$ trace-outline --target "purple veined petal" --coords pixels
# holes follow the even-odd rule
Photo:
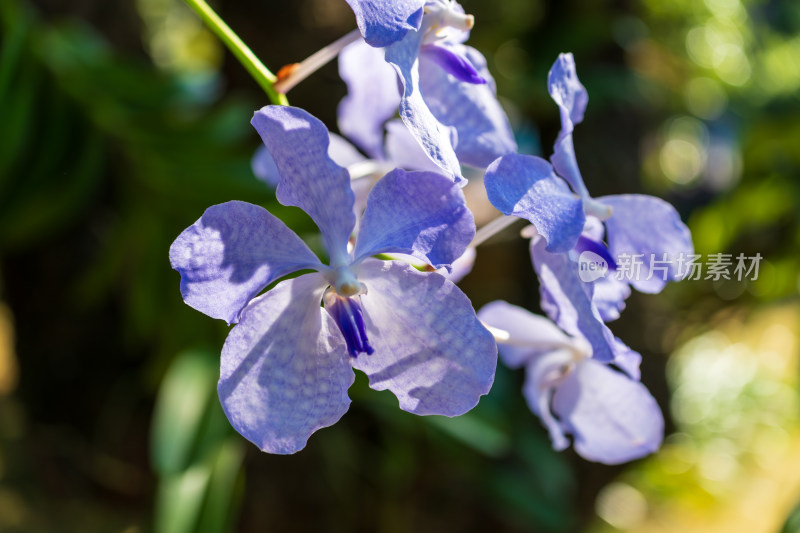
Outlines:
[[[471,166],[483,169],[500,156],[516,152],[517,146],[506,115],[496,98],[494,82],[487,68],[485,58],[476,50],[468,46],[460,45],[450,46],[471,63],[480,77],[486,80],[487,84],[466,83],[449,74],[427,54],[422,54],[419,61],[420,85],[426,104],[436,119],[444,125],[454,127],[458,133],[458,141],[455,148],[460,162]]]
[[[515,154],[509,154],[492,163],[487,169],[484,182],[489,200],[502,213],[527,219],[536,227],[537,231],[547,241],[547,250],[554,252],[565,252],[573,248],[584,227],[585,217],[581,200],[575,196],[561,179],[555,176],[549,163],[539,157]]]
[[[626,305],[625,301],[631,294],[630,286],[626,281],[615,279],[616,260],[603,242],[605,231],[603,224],[597,217],[587,216],[583,232],[574,250],[579,254],[585,251],[591,251],[606,261],[609,266],[609,271],[603,276],[598,277],[594,282],[593,302],[597,308],[603,321],[610,322],[619,318]]]
[[[453,283],[458,283],[472,270],[477,253],[475,247],[469,246],[462,255],[455,260],[449,267],[452,271],[448,271],[448,267],[444,266],[434,270],[435,272],[444,277]],[[391,260],[401,261],[409,264],[419,270],[430,271],[431,266],[427,261],[421,260],[411,255],[398,253],[387,253],[386,256]]]
[[[343,137],[334,133],[329,133],[329,143],[328,154],[335,163],[345,168],[367,161],[367,158],[358,151],[359,150]]]
[[[633,274],[628,281],[639,291],[649,293],[661,292],[667,281],[679,280],[678,257],[694,253],[690,230],[681,222],[679,214],[670,204],[658,198],[645,195],[613,195],[596,199],[613,209],[613,215],[606,221],[607,239],[612,256],[643,254],[640,275]]]
[[[354,210],[360,227],[361,218],[366,208],[369,193],[376,182],[375,178],[372,176],[366,176],[352,181],[351,184],[355,197]],[[356,233],[360,232],[360,228],[357,228]]]
[[[400,94],[396,72],[384,59],[384,49],[375,48],[360,40],[345,47],[339,54],[339,74],[348,86],[348,93],[339,104],[337,112],[339,130],[365,151],[372,159],[381,159],[385,157],[383,147],[383,124],[396,113],[400,102]]]
[[[482,307],[478,314],[478,318],[487,325],[507,334],[507,338],[497,338],[498,347],[503,364],[511,368],[518,368],[524,366],[532,359],[545,353],[572,348],[573,341],[551,321],[544,317],[532,313],[524,308],[510,304],[504,301],[498,300],[489,303]]]
[[[493,337],[479,322],[468,299],[455,285],[436,273],[423,273],[406,264],[390,261],[367,260],[360,267],[358,275],[368,290],[361,298],[369,341],[376,352],[369,356],[360,355],[352,365],[368,375],[371,389],[390,390],[398,398],[401,409],[420,415],[433,414],[455,416],[465,413],[477,404],[480,396],[487,394],[492,384],[497,360],[497,350]]]
[[[347,263],[347,243],[355,225],[355,216],[353,212],[354,196],[350,186],[349,172],[335,163],[328,154],[329,134],[324,124],[304,110],[287,106],[266,106],[255,113],[251,122],[261,136],[275,162],[281,177],[276,193],[277,198],[283,205],[299,207],[308,213],[320,229],[331,258],[331,266],[338,266]]]
[[[408,170],[420,170],[441,173],[442,169],[431,160],[411,133],[402,120],[396,119],[386,123],[385,151],[389,162],[396,167]]]
[[[597,242],[603,242],[605,234],[605,229],[602,221],[595,216],[587,215],[582,235]]]
[[[603,242],[596,241],[582,234],[581,233],[573,249],[579,255],[586,251],[591,252],[605,261],[610,271],[614,271],[617,267],[615,259]]]
[[[420,54],[420,58],[424,58],[437,64],[442,70],[451,75],[459,81],[474,84],[486,84],[487,80],[481,76],[477,70],[464,55],[458,53],[456,47],[445,43],[435,42],[430,44],[426,44],[421,47]]]
[[[640,382],[633,380],[601,363],[590,359],[585,359],[579,363],[575,369],[556,390],[553,399],[553,411],[559,418],[566,431],[574,436],[574,445],[576,452],[586,459],[607,464],[619,464],[648,455],[658,449],[663,439],[664,423],[663,416],[654,398]]]
[[[347,168],[351,178],[350,185],[354,195],[353,212],[358,222],[365,208],[368,194],[378,177],[363,172],[367,169],[373,170],[378,163],[365,157],[351,144],[345,138],[330,132],[329,156],[338,164]],[[356,226],[355,232],[359,231]]]
[[[252,170],[257,178],[271,187],[277,187],[280,180],[278,169],[273,158],[265,146],[261,145],[257,149],[251,161]],[[330,142],[328,153],[332,160],[339,165],[345,167],[364,161],[366,158],[357,151],[350,143],[340,136],[330,132]]]
[[[253,301],[244,311],[240,323],[232,329],[223,347],[218,392],[226,416],[237,431],[264,451],[279,454],[292,454],[302,449],[312,433],[321,428],[335,424],[348,409],[350,402],[347,391],[355,379],[344,342],[332,321],[319,305],[327,283],[321,274],[314,273],[281,282],[263,296]]]
[[[601,277],[594,281],[594,291],[592,300],[599,312],[601,317],[604,322],[610,322],[619,318],[621,313],[626,307],[625,300],[630,296],[631,292],[629,284],[625,281],[616,279],[612,273],[605,276]]]
[[[258,179],[273,188],[279,184],[280,178],[277,167],[268,149],[264,145],[260,145],[257,149],[251,160],[251,167],[254,174]]]
[[[451,272],[447,272],[447,268],[437,269],[438,274],[439,273],[453,283],[459,283],[464,277],[470,273],[474,265],[477,253],[475,247],[468,246],[464,253],[453,262],[451,266]]]
[[[615,338],[614,347],[615,359],[611,362],[628,375],[632,379],[638,381],[642,378],[640,368],[642,357],[639,353],[631,349],[618,338]]]
[[[401,169],[395,169],[379,180],[370,193],[354,251],[355,263],[378,253],[405,253],[426,261],[436,268],[449,265],[461,256],[475,235],[474,217],[467,207],[463,192],[446,177],[440,174],[425,172],[407,172]]]
[[[236,322],[242,309],[262,290],[275,279],[300,269],[321,267],[319,260],[300,238],[280,220],[261,207],[240,201],[232,201],[208,208],[200,219],[180,234],[171,246],[169,254],[171,266],[181,274],[181,294],[188,305],[214,318],[222,319],[229,323]]]
[[[598,311],[592,302],[593,290],[592,284],[581,281],[578,272],[578,264],[570,259],[567,254],[554,254],[546,251],[543,240],[533,239],[530,247],[533,264],[540,281],[541,303],[543,309],[547,314],[560,328],[573,337],[584,337],[592,347],[592,357],[605,362],[614,361],[614,336],[601,319]]]
[[[562,129],[561,136],[571,133],[576,125],[582,122],[588,101],[588,93],[578,78],[573,53],[561,53],[554,63],[548,75],[548,92],[559,107],[561,114]]]
[[[554,146],[554,152],[550,159],[558,175],[562,177],[568,182],[575,192],[583,198],[588,198],[589,194],[581,175],[575,154],[572,136],[571,133],[563,137],[559,137]]]
[[[355,14],[358,26],[366,42],[375,47],[385,47],[402,39],[409,31],[419,29],[421,24],[425,0],[346,0]]]
[[[456,182],[462,181],[460,166],[453,147],[450,129],[439,122],[431,112],[423,98],[420,87],[419,54],[423,35],[419,30],[408,33],[402,40],[386,48],[385,60],[394,67],[401,80],[403,91],[399,111],[401,118],[430,159]]]
[[[558,451],[568,448],[569,442],[565,436],[562,424],[552,415],[551,404],[555,388],[564,374],[565,370],[573,361],[571,353],[567,350],[557,350],[539,355],[530,360],[526,368],[525,381],[523,385],[523,394],[529,407],[534,414],[538,416],[548,431],[553,448]]]
[[[558,174],[568,181],[576,192],[583,197],[589,196],[578,167],[574,149],[572,134],[575,125],[582,121],[588,100],[588,93],[580,82],[577,76],[573,55],[569,53],[559,55],[548,75],[548,92],[559,107],[562,127],[554,146],[554,153],[551,160]]]

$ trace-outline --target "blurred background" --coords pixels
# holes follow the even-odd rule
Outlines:
[[[768,533],[800,532],[800,406],[798,371],[800,302],[800,4],[795,0],[503,0],[463,0],[463,6],[477,17],[470,43],[486,55],[524,152],[548,155],[558,130],[558,111],[546,92],[546,73],[559,52],[572,51],[590,98],[585,121],[575,132],[576,154],[592,194],[637,192],[657,195],[673,203],[692,230],[697,253],[762,254],[757,281],[684,281],[656,296],[633,294],[621,319],[611,325],[614,333],[644,356],[643,379],[666,413],[668,434],[661,452],[632,464],[613,467],[587,463],[571,451],[557,454],[520,393],[523,373],[499,368],[494,388],[475,410],[460,418],[416,417],[400,411],[392,394],[370,391],[362,374],[351,389],[352,409],[339,423],[314,435],[305,450],[291,457],[262,454],[229,427],[216,398],[219,352],[229,328],[185,306],[166,253],[173,239],[210,205],[238,198],[266,206],[301,234],[314,238],[309,220],[276,203],[272,191],[253,177],[249,161],[260,140],[248,124],[254,110],[268,103],[258,87],[180,0],[0,0],[0,532],[425,531]],[[213,6],[271,70],[301,59],[356,27],[351,12],[343,0],[218,1]],[[538,291],[524,240],[509,230],[480,248],[474,271],[460,283],[477,308],[498,297],[537,311]],[[335,108],[345,91],[334,62],[292,91],[288,98],[335,128]]]

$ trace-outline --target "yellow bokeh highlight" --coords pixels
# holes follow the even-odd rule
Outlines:
[[[144,23],[145,31],[143,37],[154,63],[162,69],[179,74],[205,74],[216,71],[221,64],[223,56],[222,45],[212,33],[204,27],[202,21],[180,0],[137,0],[137,6]]]
[[[11,393],[15,388],[17,384],[19,371],[14,345],[14,331],[11,311],[6,305],[0,302],[0,395],[6,395]]]
[[[673,389],[671,411],[679,431],[667,438],[661,450],[638,467],[628,471],[601,492],[596,502],[598,520],[590,530],[595,533],[622,531],[639,533],[776,533],[800,497],[800,398],[796,393],[798,381],[800,305],[795,303],[756,311],[728,309],[723,317],[712,321],[715,328],[686,342],[670,359],[668,377]]]
[[[687,109],[695,115],[706,120],[712,120],[718,118],[726,108],[728,99],[726,94],[720,83],[710,77],[700,76],[692,79],[687,83],[684,89],[684,99]]]
[[[764,72],[764,76],[759,77],[759,84],[770,94],[790,94],[800,90],[800,36],[795,36],[786,40],[773,40],[766,48],[761,58]]]
[[[697,179],[705,167],[707,156],[708,132],[706,126],[700,121],[691,117],[677,117],[669,121],[665,126],[662,133],[663,141],[659,154],[659,163],[661,171],[671,181],[677,184],[687,184]]]

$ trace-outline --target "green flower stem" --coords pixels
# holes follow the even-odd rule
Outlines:
[[[277,78],[254,54],[204,0],[184,0],[194,10],[207,26],[217,35],[263,89],[273,104],[288,105],[288,101],[285,95],[277,92],[274,87]]]

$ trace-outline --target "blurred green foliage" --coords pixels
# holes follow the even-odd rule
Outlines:
[[[244,454],[243,441],[236,437],[223,413],[215,394],[218,371],[218,355],[207,352],[185,352],[176,358],[162,381],[153,414],[150,453],[154,469],[161,479],[155,503],[155,531],[169,533],[221,533],[229,530],[239,506],[243,488],[241,466]]]
[[[792,511],[786,522],[783,527],[779,533],[797,533],[800,529],[800,504],[798,507]]]

